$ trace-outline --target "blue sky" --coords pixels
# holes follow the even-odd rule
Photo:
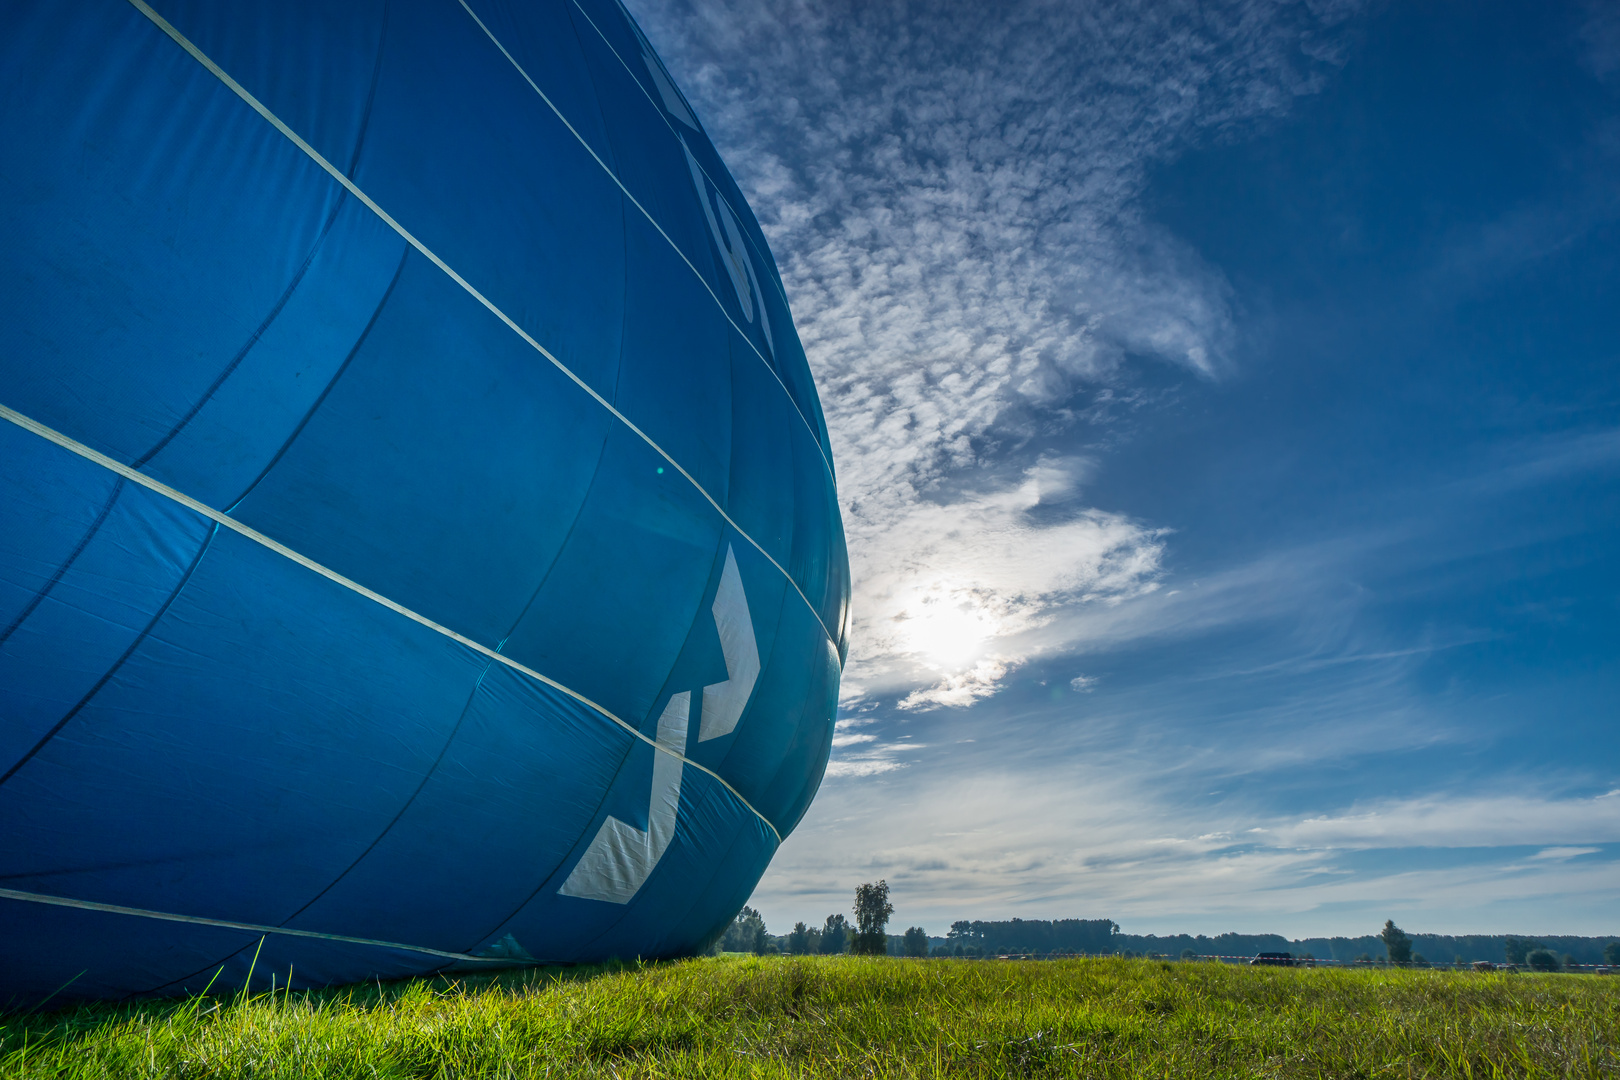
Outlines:
[[[697,108],[770,236],[827,409],[856,578],[853,643],[834,758],[820,796],[755,893],[773,931],[846,908],[855,883],[884,876],[895,889],[896,921],[939,933],[956,917],[1114,917],[1130,932],[1371,933],[1387,918],[1426,932],[1620,933],[1620,145],[1620,7],[1489,3],[759,3],[755,0],[634,0],[631,7]]]

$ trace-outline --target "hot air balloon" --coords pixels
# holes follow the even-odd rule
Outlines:
[[[216,990],[270,979],[306,987],[500,963],[683,955],[706,945],[740,907],[817,790],[829,751],[847,623],[848,573],[826,426],[766,239],[699,122],[633,20],[612,0],[235,0],[22,0],[0,6],[0,276],[0,1003]]]

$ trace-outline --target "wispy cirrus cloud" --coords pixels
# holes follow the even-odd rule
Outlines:
[[[1082,503],[1075,489],[1094,460],[1042,456],[1053,439],[1085,426],[1103,440],[1110,425],[1151,401],[1131,372],[1143,362],[1206,380],[1230,365],[1231,291],[1190,249],[1145,219],[1137,203],[1149,166],[1187,144],[1283,113],[1342,59],[1335,28],[1355,5],[1254,0],[1091,6],[1032,0],[1015,3],[793,3],[764,6],[733,0],[641,0],[635,12],[699,109],[769,234],[820,387],[832,435],[856,584],[847,701],[882,695],[912,708],[968,704],[992,692],[1028,658],[1009,641],[1065,606],[1116,603],[1153,590],[1162,572],[1165,536],[1159,527]]]
[[[1552,799],[1519,793],[1490,796],[1456,795],[1387,802],[1368,809],[1353,808],[1344,814],[1309,818],[1276,828],[1275,843],[1324,848],[1451,847],[1554,845],[1571,841],[1620,842],[1620,804],[1600,797]],[[1535,858],[1569,857],[1597,849],[1556,846],[1548,848]]]

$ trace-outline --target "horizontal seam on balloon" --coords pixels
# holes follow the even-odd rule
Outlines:
[[[589,396],[634,433],[665,460],[703,496],[723,519],[777,569],[800,596],[830,641],[837,642],[834,631],[825,624],[818,610],[799,585],[780,563],[732,519],[720,505],[688,471],[646,433],[564,364],[378,205],[355,184],[201,51],[143,0],[127,0],[256,112],[370,209],[397,233]]]
[[[674,137],[679,140],[679,134],[647,89],[635,75],[633,70],[603,32],[596,22],[577,0],[571,0],[574,7],[585,17],[599,37],[659,114],[661,120]],[[698,168],[709,182],[715,185],[717,193],[734,215],[741,217],[720,190],[720,186],[708,172],[701,162],[696,162]],[[786,307],[790,307],[786,294],[780,282],[773,279],[773,285]],[[763,256],[753,239],[745,231],[744,238],[756,255]]]
[[[830,477],[832,473],[831,462],[814,429],[781,378],[748,336],[726,310],[724,304],[701,273],[650,212],[636,198],[550,99],[464,0],[458,2],[479,27],[621,191],[654,227],[689,268],[711,297],[720,313],[745,341],[778,383],[815,443]],[[762,308],[761,319],[768,317]]]
[[[175,502],[353,592],[562,693],[579,702],[648,745],[712,777],[770,828],[781,843],[781,835],[774,824],[714,770],[665,748],[604,707],[568,687],[357,582],[313,560],[225,514],[0,403],[0,418],[12,423]]]
[[[511,964],[508,958],[484,957],[383,940],[201,917],[97,902],[4,888],[0,888],[0,898],[48,905],[249,932],[264,935],[278,935],[404,950],[466,962]]]

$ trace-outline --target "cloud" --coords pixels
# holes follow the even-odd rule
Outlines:
[[[1342,815],[1311,818],[1276,828],[1276,842],[1286,846],[1329,848],[1463,847],[1554,844],[1571,841],[1620,842],[1620,805],[1600,799],[1548,799],[1525,795],[1474,797],[1453,795],[1387,803],[1365,810],[1354,810]],[[1548,850],[1566,855],[1541,854],[1536,858],[1561,858],[1588,850],[1557,846]]]
[[[901,763],[885,758],[857,758],[830,761],[826,769],[825,776],[829,778],[871,776],[889,772],[902,767]]]
[[[860,696],[937,678],[933,685],[905,696],[902,708],[967,704],[993,691],[1007,673],[1021,665],[1029,654],[1009,649],[1009,638],[1049,623],[1056,608],[1077,604],[1111,604],[1155,590],[1163,547],[1161,535],[1118,515],[1080,508],[1056,522],[1037,522],[1032,515],[1042,504],[1042,475],[1029,475],[1019,487],[942,503],[920,500],[896,514],[888,536],[872,538],[861,580],[863,664],[851,689]]]
[[[1199,381],[1231,367],[1231,292],[1220,274],[1144,216],[1138,202],[1150,167],[1196,139],[1228,137],[1286,109],[1342,60],[1338,28],[1354,5],[1248,0],[1095,6],[1036,0],[1008,3],[745,3],[741,0],[639,0],[634,12],[688,93],[741,183],[770,238],[822,395],[836,457],[856,590],[846,701],[887,694],[913,709],[969,704],[993,692],[1030,657],[1007,640],[1073,605],[1108,605],[1152,590],[1162,570],[1163,530],[1076,502],[1097,455],[1050,447],[1107,428],[1153,400],[1132,372],[1146,364]]]
[[[893,887],[899,919],[937,929],[958,918],[1128,917],[1132,932],[1216,932],[1231,929],[1309,934],[1370,932],[1391,915],[1426,932],[1495,932],[1515,922],[1528,930],[1599,933],[1612,929],[1612,898],[1619,864],[1598,845],[1620,839],[1620,824],[1602,800],[1518,792],[1461,800],[1452,812],[1439,799],[1396,801],[1303,820],[1251,805],[1189,797],[1192,786],[1146,782],[1142,770],[1114,756],[1094,764],[1062,754],[1062,765],[1018,769],[996,766],[961,749],[943,752],[930,768],[871,776],[855,786],[832,780],[833,796],[814,803],[805,827],[789,838],[751,901],[777,922],[844,908],[856,882],[885,877]],[[1530,855],[1524,846],[1555,842]],[[970,756],[952,766],[951,752]]]
[[[911,744],[881,741],[877,734],[853,730],[871,724],[870,717],[846,716],[837,722],[832,742],[833,754],[825,773],[828,778],[874,776],[904,767],[904,763],[896,759],[896,754],[918,746]]]
[[[1620,73],[1620,13],[1613,4],[1600,0],[1589,0],[1585,5],[1587,16],[1580,30],[1587,68],[1601,80],[1607,81]]]
[[[1535,860],[1553,860],[1562,861],[1584,855],[1600,853],[1602,849],[1595,847],[1549,847],[1529,857]]]

